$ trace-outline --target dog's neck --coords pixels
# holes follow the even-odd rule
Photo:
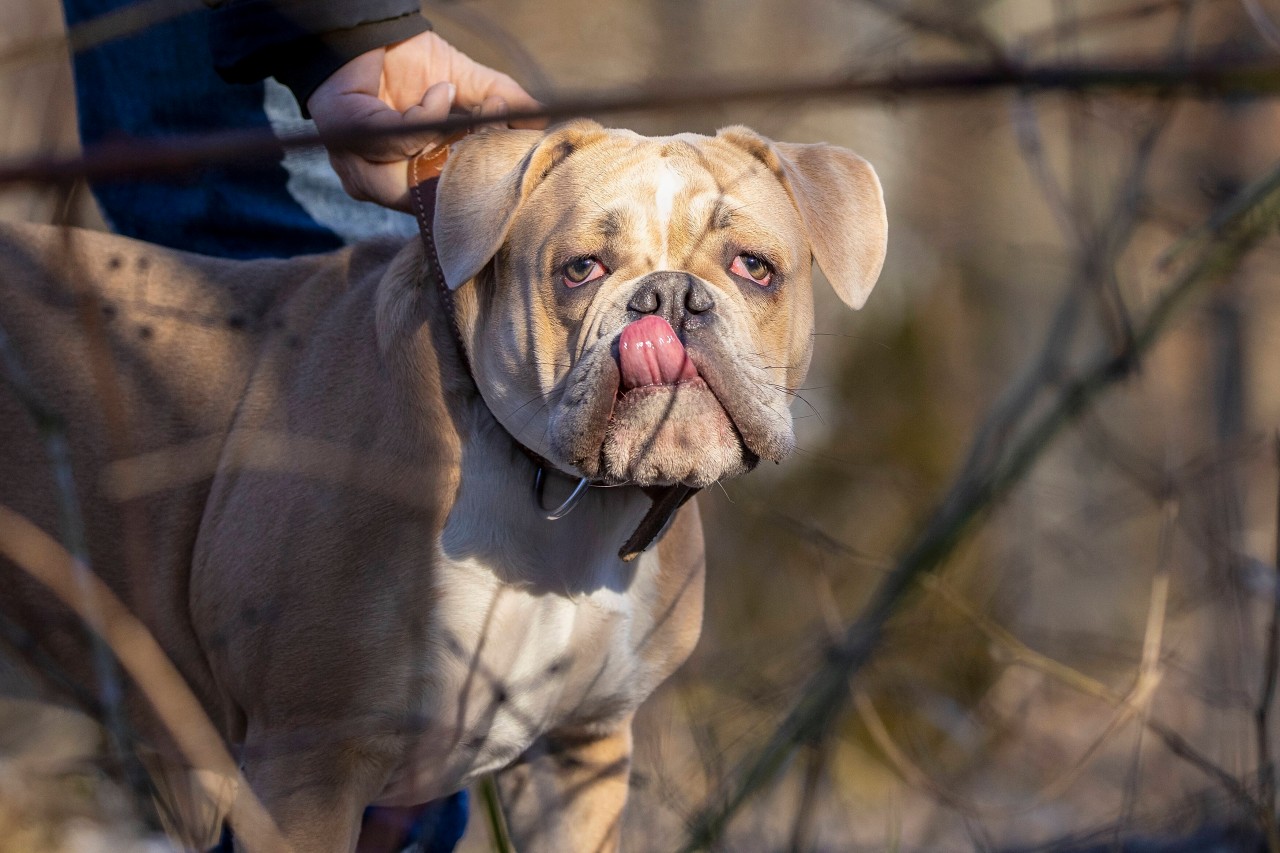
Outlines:
[[[438,291],[459,361],[464,371],[474,380],[474,376],[459,323],[455,301],[443,274],[433,234],[438,179],[448,154],[450,140],[411,160],[408,168],[411,200],[424,248],[424,256],[428,266],[424,276]],[[609,487],[614,488],[641,488],[652,504],[631,535],[619,549],[618,555],[625,563],[634,560],[662,535],[677,511],[697,492],[696,488],[677,483],[670,486],[636,487]],[[508,438],[530,461],[540,473],[536,490],[538,500],[542,497],[541,476],[558,468],[509,434]],[[567,502],[558,508],[564,512],[572,508]],[[553,512],[548,519],[559,518]],[[558,472],[572,479],[572,475]],[[584,479],[579,485],[588,485]]]

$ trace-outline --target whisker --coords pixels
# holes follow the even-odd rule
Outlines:
[[[508,417],[514,416],[530,404],[540,400],[544,400],[543,395],[539,394],[507,413]]]
[[[802,396],[798,394],[793,395],[806,405],[811,410],[812,414],[825,424],[826,420],[822,413],[806,399]]]
[[[517,437],[524,432],[524,431],[541,412],[547,408],[547,405],[544,401],[544,404],[532,413],[515,433]]]

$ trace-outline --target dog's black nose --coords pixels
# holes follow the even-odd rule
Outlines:
[[[673,327],[678,327],[690,316],[704,313],[714,309],[714,301],[708,288],[698,277],[685,272],[661,271],[648,274],[640,280],[628,303],[628,308],[638,314],[663,316]]]

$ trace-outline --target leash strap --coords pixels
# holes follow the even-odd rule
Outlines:
[[[439,177],[450,152],[450,146],[471,132],[469,128],[444,139],[437,147],[420,153],[409,161],[408,170],[410,200],[415,214],[429,267],[428,273],[434,280],[447,313],[449,324],[459,356],[465,369],[471,374],[469,362],[454,308],[453,298],[443,274],[432,232],[437,198],[436,191]]]
[[[648,487],[643,490],[652,502],[651,507],[635,530],[619,552],[619,557],[625,562],[629,562],[641,554],[666,531],[678,510],[701,489],[680,484],[670,486]]]
[[[429,274],[435,282],[448,315],[449,326],[460,358],[465,369],[471,373],[468,357],[457,318],[452,293],[444,279],[432,231],[436,207],[436,191],[439,177],[450,152],[450,146],[472,132],[469,128],[447,138],[439,145],[412,158],[408,166],[410,199],[418,225],[429,267]],[[675,514],[699,489],[681,484],[669,486],[645,487],[644,491],[653,503],[635,530],[617,553],[624,562],[631,562],[648,548],[669,526]],[[540,470],[555,468],[549,462],[513,438],[517,446]]]

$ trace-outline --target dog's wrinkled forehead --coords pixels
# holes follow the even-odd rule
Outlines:
[[[528,203],[538,198],[537,214],[549,229],[587,222],[595,214],[606,218],[596,223],[603,230],[624,225],[628,210],[642,204],[654,228],[669,231],[672,216],[702,216],[686,230],[695,235],[737,216],[744,226],[754,219],[760,232],[786,232],[792,222],[839,296],[852,307],[861,307],[878,276],[886,246],[886,217],[879,183],[872,168],[856,154],[835,146],[774,143],[744,128],[727,128],[711,138],[689,134],[654,140],[580,120],[549,131],[485,131],[459,143],[440,180],[435,225],[441,263],[447,284],[455,289],[477,274],[499,250]],[[599,214],[583,212],[586,205],[594,205]]]
[[[608,137],[567,157],[538,184],[514,216],[508,239],[540,246],[540,261],[581,253],[618,257],[634,254],[637,269],[686,269],[700,253],[718,248],[727,239],[766,253],[790,269],[806,251],[803,223],[778,178],[760,161],[737,147],[709,145],[709,138],[690,136],[649,140],[629,134]]]

